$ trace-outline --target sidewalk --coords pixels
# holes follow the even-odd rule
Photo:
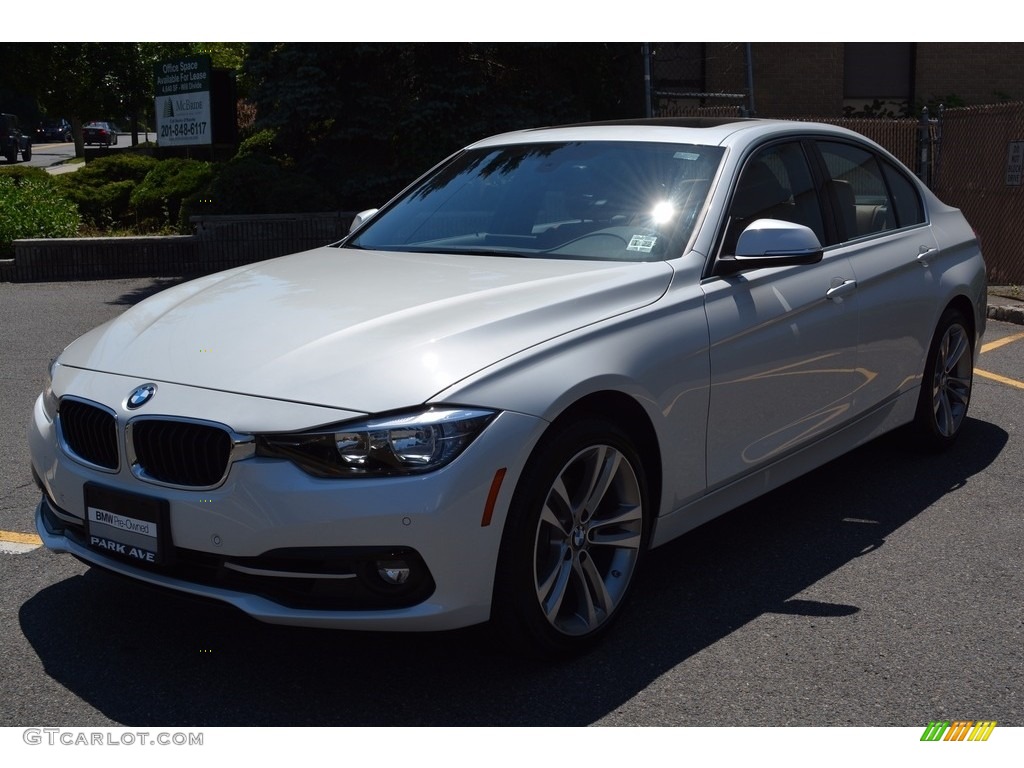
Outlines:
[[[52,175],[57,175],[75,171],[85,166],[84,161],[79,163],[63,163],[56,165],[52,165],[45,168],[48,173]]]

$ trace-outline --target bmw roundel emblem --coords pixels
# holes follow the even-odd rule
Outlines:
[[[153,396],[157,388],[155,384],[149,383],[135,388],[128,396],[126,402],[127,409],[134,410],[146,404]]]

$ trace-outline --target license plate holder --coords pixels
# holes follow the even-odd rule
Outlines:
[[[91,549],[141,566],[157,566],[165,563],[170,547],[169,504],[166,500],[127,492],[87,482],[84,491],[86,518],[86,541]]]

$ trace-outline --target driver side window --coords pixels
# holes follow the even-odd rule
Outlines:
[[[732,198],[720,255],[734,255],[737,241],[741,232],[754,221],[765,218],[781,220],[805,225],[815,233],[822,244],[826,242],[821,208],[804,151],[797,141],[770,146],[750,158],[744,166]]]

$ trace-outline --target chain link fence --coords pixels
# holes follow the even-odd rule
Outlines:
[[[995,285],[1024,285],[1024,180],[1021,167],[1021,158],[1024,151],[1024,102],[945,110],[943,121],[940,168],[933,189],[940,199],[961,209],[979,236],[988,271],[989,283]]]

